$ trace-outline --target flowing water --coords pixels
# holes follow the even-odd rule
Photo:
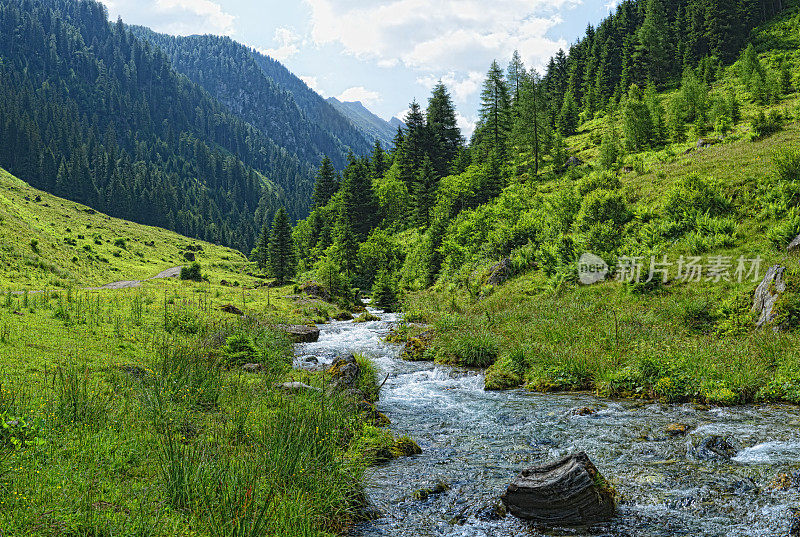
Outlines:
[[[609,400],[584,394],[546,395],[518,391],[485,393],[481,374],[427,363],[412,363],[399,360],[400,347],[382,341],[398,317],[373,310],[382,320],[368,323],[336,322],[323,326],[319,342],[298,345],[297,365],[307,364],[312,357],[325,364],[337,356],[360,351],[369,356],[388,377],[377,407],[391,419],[394,433],[411,435],[423,449],[422,455],[399,459],[370,470],[367,492],[385,516],[356,528],[356,536],[469,536],[554,535],[636,537],[689,536],[788,536],[795,506],[800,508],[800,484],[785,492],[769,486],[780,472],[794,472],[800,465],[800,415],[794,406],[703,407],[696,405],[669,405]],[[602,527],[579,530],[550,530],[543,533],[510,516],[500,520],[483,520],[482,508],[496,500],[520,469],[583,449],[619,492],[619,513],[614,522]],[[739,451],[731,461],[698,461],[690,454],[692,445],[711,434],[732,437]],[[412,493],[439,481],[447,483],[451,490],[422,501],[412,500]],[[681,423],[692,427],[687,436],[670,437],[663,431],[669,423]],[[576,409],[592,408],[593,414],[582,416]]]

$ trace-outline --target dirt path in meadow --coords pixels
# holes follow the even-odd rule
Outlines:
[[[86,290],[97,290],[118,289],[122,289],[140,287],[143,281],[147,281],[159,279],[172,278],[179,277],[182,266],[177,266],[165,270],[152,277],[145,280],[126,280],[113,282],[97,287],[86,287],[81,289]],[[11,294],[23,294],[23,291],[16,291]],[[38,290],[40,291],[29,291],[29,293],[40,293],[44,291]]]

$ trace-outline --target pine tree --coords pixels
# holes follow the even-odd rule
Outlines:
[[[558,125],[562,133],[567,136],[574,135],[577,129],[579,120],[577,104],[571,91],[568,91],[564,98],[561,110],[559,114]]]
[[[251,261],[255,261],[258,267],[262,269],[266,268],[269,262],[270,242],[271,233],[268,221],[265,221],[258,239],[256,247],[253,250],[251,254]]]
[[[613,171],[617,169],[621,151],[619,140],[619,133],[610,119],[603,135],[599,151],[599,163],[605,169]]]
[[[645,19],[638,33],[638,41],[641,48],[648,79],[657,85],[662,84],[668,76],[671,53],[669,26],[662,0],[648,0]],[[644,82],[639,79],[635,82]]]
[[[377,180],[382,179],[387,169],[386,160],[386,154],[383,149],[379,140],[376,139],[374,145],[371,163],[371,176],[373,180]]]
[[[327,204],[339,188],[337,177],[331,161],[326,155],[322,161],[318,173],[313,195],[314,207],[322,207]]]
[[[415,209],[415,218],[417,226],[425,228],[429,225],[430,217],[430,212],[435,203],[438,182],[436,172],[430,159],[426,155],[422,166],[417,175],[414,187]]]
[[[494,149],[502,159],[505,154],[506,141],[510,128],[510,100],[507,83],[504,78],[503,73],[497,62],[493,61],[484,83],[481,95],[480,121],[478,129],[480,132],[479,139],[485,147],[484,153],[489,154]]]
[[[279,283],[285,283],[295,274],[296,266],[296,259],[291,227],[287,211],[282,207],[276,214],[274,218],[270,235],[269,246],[269,264],[273,275]]]
[[[385,268],[381,268],[378,272],[375,279],[372,290],[372,303],[376,306],[386,311],[392,311],[397,305],[399,292],[397,286],[397,282]]]
[[[400,178],[407,186],[411,190],[417,172],[430,148],[430,132],[427,126],[425,118],[417,102],[412,100],[409,111],[404,120],[406,127],[403,140],[397,155],[397,161],[400,173]]]
[[[350,161],[343,173],[343,178],[341,188],[342,193],[347,195],[347,200],[342,204],[346,206],[351,227],[358,241],[364,240],[374,226],[378,224],[378,205],[374,192],[369,165],[366,159],[358,159],[351,156]]]
[[[515,50],[507,70],[507,79],[513,104],[519,101],[523,84],[527,75],[524,64],[518,50]]]
[[[449,94],[444,84],[440,81],[434,88],[426,112],[427,125],[432,139],[429,155],[435,170],[440,178],[448,175],[452,164],[464,142],[463,138],[457,124],[456,112]]]
[[[523,84],[519,100],[514,107],[519,111],[514,124],[514,137],[515,143],[522,151],[529,152],[533,159],[534,164],[533,175],[538,175],[548,131],[548,127],[544,97],[538,72],[532,70]]]

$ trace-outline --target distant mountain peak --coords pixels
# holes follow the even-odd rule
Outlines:
[[[376,140],[380,141],[383,147],[387,149],[393,147],[394,139],[397,129],[398,124],[405,126],[399,119],[393,118],[389,121],[384,120],[372,112],[360,101],[341,101],[333,97],[331,97],[326,100],[350,120],[365,136],[372,140]]]

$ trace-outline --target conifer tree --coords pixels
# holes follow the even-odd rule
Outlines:
[[[339,188],[337,177],[331,161],[326,155],[322,161],[318,173],[313,195],[313,199],[315,207],[322,207],[327,204]]]
[[[387,169],[386,158],[386,154],[381,145],[380,141],[376,139],[374,145],[371,163],[371,176],[373,180],[382,179]]]
[[[574,135],[577,129],[579,120],[577,104],[571,91],[568,91],[564,97],[562,106],[559,114],[558,125],[563,135],[568,136]]]
[[[638,32],[638,41],[641,48],[647,78],[657,85],[663,84],[669,72],[669,64],[671,55],[670,44],[669,26],[662,0],[648,0],[645,19]],[[635,82],[645,82],[640,79]]]
[[[432,139],[429,153],[434,169],[440,178],[448,175],[452,164],[464,142],[460,130],[457,125],[456,113],[450,96],[444,84],[440,81],[434,88],[427,107],[426,116],[427,125]]]
[[[537,72],[533,69],[530,74],[524,81],[519,100],[515,105],[518,112],[514,125],[514,140],[516,145],[525,152],[529,152],[534,164],[533,175],[538,176],[548,132],[548,125],[546,112],[545,97],[543,93],[540,78]]]
[[[481,96],[480,120],[478,129],[480,133],[477,138],[485,148],[484,153],[489,154],[494,149],[501,158],[505,155],[505,146],[510,127],[510,98],[507,84],[504,78],[503,72],[496,61],[493,61],[484,83]]]
[[[269,264],[273,275],[279,283],[285,283],[295,274],[296,266],[296,259],[289,218],[286,209],[282,207],[276,214],[274,218],[270,235],[269,246]]]
[[[520,54],[518,50],[515,50],[510,61],[507,72],[507,78],[511,97],[513,103],[519,101],[522,88],[524,82],[527,74]]]
[[[399,292],[398,293],[397,283],[390,273],[384,267],[378,271],[372,289],[372,303],[376,306],[386,311],[392,311],[397,304]]]
[[[429,225],[430,216],[430,212],[435,203],[438,182],[436,172],[430,159],[426,155],[422,166],[417,175],[414,187],[415,209],[415,215],[416,225],[425,228]]]

